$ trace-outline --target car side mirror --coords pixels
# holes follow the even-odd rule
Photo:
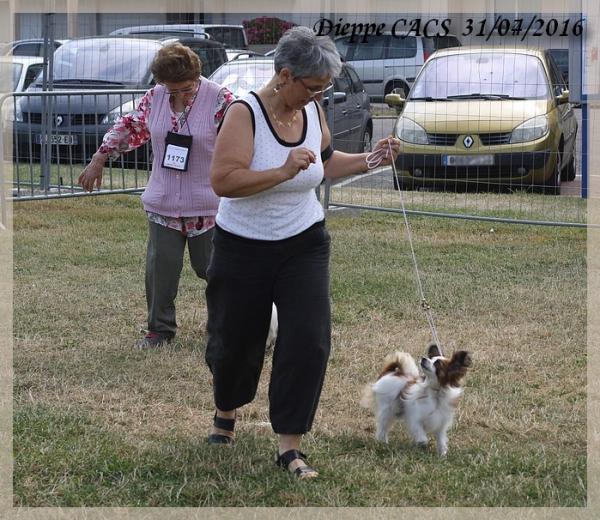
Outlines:
[[[560,105],[565,104],[569,102],[569,90],[567,89],[562,91],[560,95],[556,96],[556,101],[557,105]]]
[[[390,93],[385,96],[384,100],[386,104],[390,107],[401,107],[405,104],[406,100],[406,99],[399,94],[397,93]]]
[[[332,98],[333,96],[333,103],[336,104],[344,102],[347,100],[347,96],[345,92],[340,91],[338,92],[334,92]],[[323,98],[323,106],[328,106],[330,97],[329,96]]]

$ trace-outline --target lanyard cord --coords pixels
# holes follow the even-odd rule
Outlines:
[[[406,212],[403,195],[395,165],[393,159],[391,163],[394,177],[400,197],[402,212],[413,262],[421,304],[421,308],[425,311],[426,316],[431,332],[433,340],[438,347],[442,354],[442,346],[438,336],[431,308],[425,297],[417,262],[415,251],[413,245],[412,236]],[[384,158],[388,158],[388,154],[393,157],[390,143],[388,140],[388,149],[381,148],[367,155],[366,162],[369,169],[370,170],[379,166]]]
[[[199,90],[199,85],[190,104],[186,106],[184,110],[180,115],[178,119],[177,124],[178,128],[177,133],[183,128],[182,120],[183,118],[183,123],[187,125],[188,129],[189,135],[191,135],[191,130],[189,126],[188,119],[189,113],[193,107]]]

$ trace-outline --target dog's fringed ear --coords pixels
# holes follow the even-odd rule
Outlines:
[[[428,347],[427,354],[428,358],[438,357],[441,356],[441,352],[437,344],[433,343],[431,343]]]
[[[472,366],[472,359],[470,353],[466,351],[457,351],[454,352],[450,362],[450,366],[462,367],[466,368]]]

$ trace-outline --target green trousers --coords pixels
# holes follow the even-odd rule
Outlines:
[[[148,315],[148,330],[172,339],[175,335],[177,327],[176,321],[175,304],[183,261],[186,243],[189,251],[191,266],[199,278],[206,279],[206,271],[212,250],[212,238],[214,229],[209,230],[198,236],[189,238],[178,231],[149,221],[149,230],[147,250],[145,280]]]

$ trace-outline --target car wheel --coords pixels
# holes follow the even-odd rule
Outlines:
[[[557,154],[557,158],[554,170],[552,175],[545,183],[543,189],[543,193],[550,195],[560,195],[560,187],[562,178],[561,171],[562,156],[562,152],[559,150]]]
[[[362,141],[362,152],[371,152],[372,150],[372,132],[370,128],[366,128],[363,134]]]
[[[392,174],[393,186],[394,190],[412,191],[414,188],[413,179],[398,178]]]
[[[566,181],[571,181],[575,180],[576,176],[576,168],[575,157],[572,157],[571,160],[567,169],[567,174]]]

